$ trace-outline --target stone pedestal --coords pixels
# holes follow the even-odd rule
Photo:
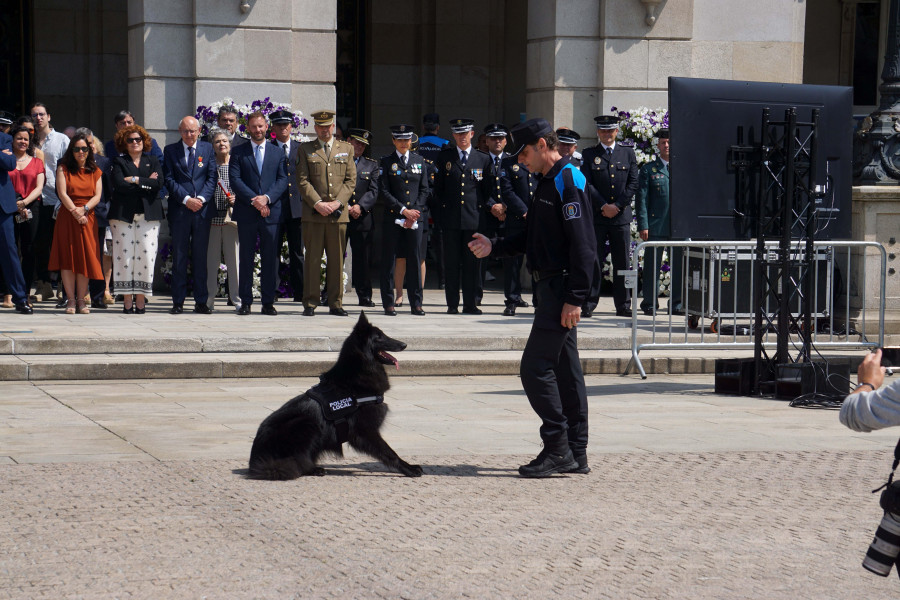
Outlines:
[[[852,205],[852,235],[854,240],[878,242],[885,247],[887,254],[885,290],[885,334],[900,336],[900,268],[900,186],[858,186],[853,188]],[[868,250],[864,261],[858,252],[851,261],[851,272],[848,281],[850,288],[850,309],[851,321],[857,330],[862,331],[861,310],[866,310],[866,334],[870,336],[877,333],[879,304],[881,300],[880,282],[881,270],[880,254],[873,250]],[[838,307],[837,316],[842,316],[842,309]],[[844,291],[841,301],[847,296]]]
[[[128,88],[129,106],[136,118],[161,145],[178,140],[177,125],[184,116],[193,115],[199,104],[207,105],[229,96],[242,105],[267,96],[276,102],[287,102],[306,115],[318,109],[335,107],[336,41],[336,3],[311,0],[250,0],[250,10],[243,14],[238,0],[128,0]]]

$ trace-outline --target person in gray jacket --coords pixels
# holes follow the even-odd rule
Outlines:
[[[881,364],[882,351],[879,349],[865,357],[858,369],[858,383],[855,389],[844,399],[839,416],[841,423],[854,431],[867,432],[892,426],[900,425],[900,379],[881,389],[886,370]]]

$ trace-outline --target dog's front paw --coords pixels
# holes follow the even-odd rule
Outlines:
[[[400,466],[400,470],[405,476],[410,477],[421,477],[423,474],[423,469],[418,465],[411,465],[403,462]]]

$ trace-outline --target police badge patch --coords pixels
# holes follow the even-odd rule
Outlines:
[[[581,205],[575,201],[570,203],[566,204],[562,207],[564,219],[567,220],[577,219],[581,217]]]
[[[446,169],[448,172],[451,171],[452,167],[452,163],[451,162],[447,162],[446,165]]]
[[[397,163],[393,163],[391,166],[392,171],[396,171],[395,172],[399,170],[398,164]]]

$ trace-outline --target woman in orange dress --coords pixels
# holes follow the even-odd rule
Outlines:
[[[98,252],[96,219],[92,209],[100,202],[102,187],[102,172],[94,160],[92,146],[83,134],[76,134],[72,139],[58,166],[56,178],[57,193],[61,203],[56,222],[48,269],[60,271],[68,300],[66,314],[88,314],[89,310],[84,299],[88,291],[88,279],[103,280],[103,275]]]

